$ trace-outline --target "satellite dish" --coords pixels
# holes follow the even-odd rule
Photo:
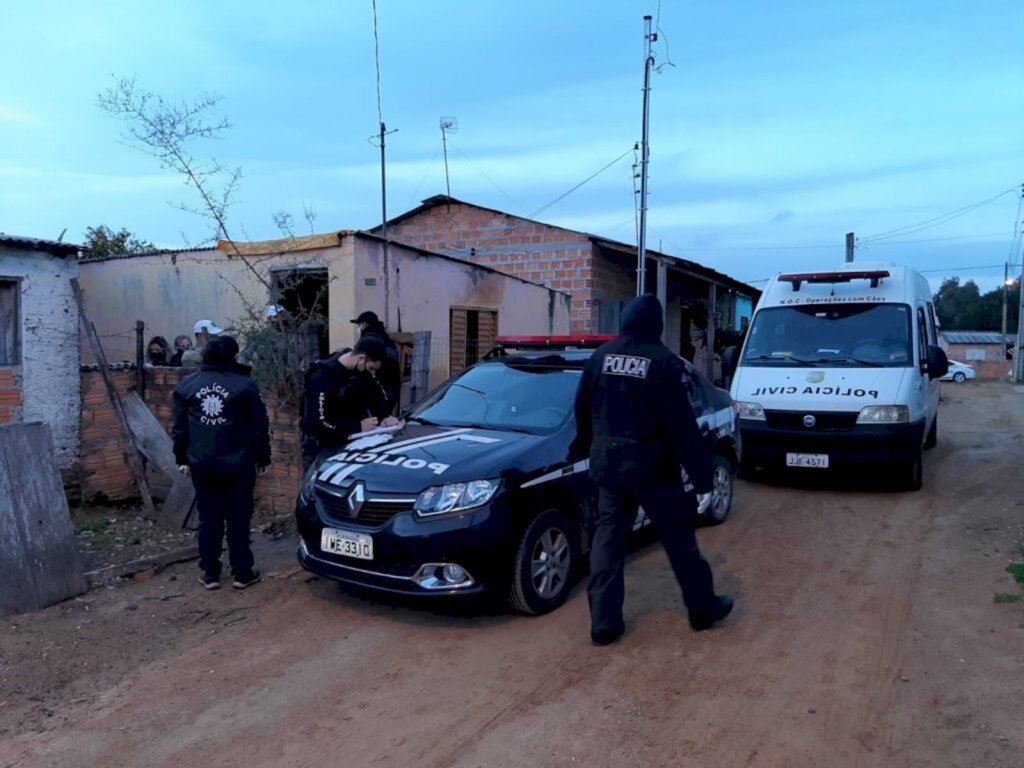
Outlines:
[[[440,119],[440,127],[443,132],[452,133],[458,133],[458,123],[457,118],[448,116],[442,116]]]

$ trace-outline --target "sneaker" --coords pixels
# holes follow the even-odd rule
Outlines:
[[[733,608],[734,602],[731,596],[725,595],[721,595],[716,597],[714,602],[709,610],[701,612],[693,612],[689,613],[689,621],[691,626],[694,631],[700,631],[708,629],[717,622],[729,615]]]
[[[598,646],[607,646],[617,641],[624,634],[624,627],[618,627],[613,629],[595,630],[591,630],[591,637],[593,645]]]
[[[219,578],[206,573],[199,575],[199,583],[202,584],[205,589],[210,590],[220,589],[221,585]]]
[[[253,569],[247,577],[235,577],[232,586],[236,589],[244,589],[258,583],[262,580],[262,576],[259,570]]]

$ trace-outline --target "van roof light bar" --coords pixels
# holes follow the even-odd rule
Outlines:
[[[864,271],[849,271],[814,273],[803,273],[781,274],[778,280],[792,283],[793,291],[799,291],[802,283],[826,283],[830,284],[851,282],[856,279],[863,279],[870,280],[870,288],[877,288],[882,279],[890,277],[890,272],[886,270],[868,270]]]

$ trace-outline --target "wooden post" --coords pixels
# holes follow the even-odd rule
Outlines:
[[[146,359],[145,352],[145,326],[143,320],[137,320],[135,328],[136,332],[136,389],[141,399],[145,400],[145,363]]]
[[[412,375],[410,405],[414,404],[427,394],[429,387],[429,379],[431,344],[431,331],[415,332],[412,368]]]
[[[118,393],[111,375],[99,337],[94,326],[88,315],[83,294],[77,278],[71,278],[70,282],[78,305],[81,325],[91,346],[108,392],[111,403],[126,443],[126,455],[140,493],[144,507],[150,518],[156,518],[156,511],[146,478],[141,458],[135,441],[135,437],[130,428]]]
[[[714,368],[715,326],[715,315],[717,311],[717,284],[711,283],[709,287],[706,341],[706,349],[705,372],[709,381],[715,382]]]

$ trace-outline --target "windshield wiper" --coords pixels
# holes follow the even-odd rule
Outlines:
[[[465,385],[460,383],[454,383],[452,386],[461,388],[469,391],[479,395],[486,398],[486,393],[482,391]]]
[[[885,367],[885,365],[881,363],[844,355],[838,355],[834,357],[824,358],[820,358],[815,362],[828,362],[841,360],[856,363],[868,367]]]
[[[770,355],[762,355],[746,358],[746,360],[788,360],[806,367],[817,367],[814,362],[786,354],[772,354]]]
[[[416,416],[410,416],[406,417],[406,422],[415,422],[423,425],[430,426],[444,426],[444,425]]]
[[[512,432],[526,434],[535,434],[534,432],[526,428],[500,424],[482,423],[484,424],[459,424],[460,427],[468,428],[487,429]]]

